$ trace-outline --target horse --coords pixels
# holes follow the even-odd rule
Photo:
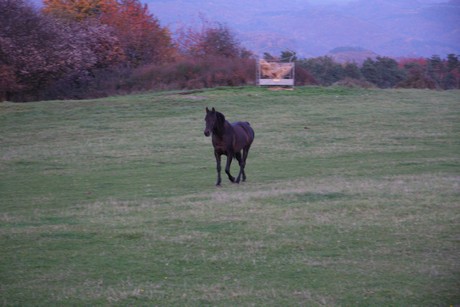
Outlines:
[[[242,182],[246,181],[245,166],[249,151],[255,136],[254,131],[248,122],[239,122],[229,123],[223,114],[216,111],[214,107],[210,111],[207,106],[206,109],[204,136],[208,137],[212,134],[212,142],[214,149],[214,153],[216,161],[217,175],[216,187],[221,185],[221,155],[226,155],[227,159],[225,171],[229,179],[232,183],[239,183],[242,177]],[[234,157],[239,163],[240,170],[236,179],[230,174],[230,167]]]

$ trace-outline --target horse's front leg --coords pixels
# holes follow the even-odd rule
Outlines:
[[[221,155],[216,152],[215,153],[216,163],[217,175],[217,179],[216,186],[220,186],[221,184]]]
[[[228,177],[231,182],[235,182],[235,178],[230,174],[230,167],[232,162],[233,156],[233,154],[229,153],[227,155],[227,161],[225,171],[228,176]]]

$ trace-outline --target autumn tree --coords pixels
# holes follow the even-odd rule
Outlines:
[[[406,75],[405,79],[398,83],[396,86],[401,88],[405,88],[436,89],[436,83],[427,73],[427,60],[424,58],[405,58],[400,60],[398,64],[399,68],[405,71]]]
[[[107,26],[99,24],[62,22],[49,16],[45,16],[35,10],[23,0],[0,0],[0,74],[2,78],[0,92],[1,99],[29,100],[38,99],[41,92],[57,80],[69,75],[79,75],[86,74],[93,69],[107,67],[118,61],[122,55],[118,46],[118,40]]]
[[[422,66],[417,63],[412,64],[414,65],[407,65],[405,71],[406,69],[406,78],[397,84],[397,87],[404,88],[432,89],[436,89],[436,82],[427,75],[425,67]]]
[[[43,11],[48,14],[59,17],[69,19],[74,19],[79,21],[84,20],[91,17],[100,18],[104,14],[113,10],[115,10],[118,5],[117,0],[43,0],[44,7]]]
[[[240,47],[239,43],[236,39],[235,35],[231,32],[229,28],[219,23],[216,27],[210,28],[206,30],[202,39],[201,44],[201,49],[204,55],[210,55],[221,56],[231,58],[239,57],[240,53]]]
[[[108,10],[102,15],[101,20],[104,24],[112,26],[115,30],[123,46],[128,62],[136,66],[142,64],[167,62],[173,59],[175,52],[169,30],[160,26],[158,19],[148,12],[148,6],[142,3],[138,0],[119,0],[114,8]]]
[[[177,45],[180,51],[184,55],[198,58],[211,57],[234,58],[248,58],[252,56],[252,53],[242,47],[235,34],[226,25],[219,23],[212,23],[202,18],[202,24],[200,29],[196,29],[191,27],[179,29],[178,34]]]
[[[90,19],[95,19],[104,24],[112,27],[122,45],[126,58],[126,62],[134,66],[149,63],[155,63],[164,62],[172,59],[174,55],[174,49],[172,43],[171,36],[168,30],[160,26],[159,22],[153,15],[149,13],[147,4],[143,4],[138,0],[44,0],[44,12],[60,18],[82,21]]]
[[[1,83],[2,89],[0,89],[2,99],[12,99],[13,95],[20,90],[23,95],[36,95],[39,88],[45,86],[49,81],[65,72],[68,66],[60,63],[67,63],[75,66],[70,48],[63,45],[61,28],[56,26],[51,19],[44,18],[22,0],[0,0],[0,71],[4,79]]]

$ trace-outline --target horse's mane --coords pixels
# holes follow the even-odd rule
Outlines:
[[[219,113],[221,112],[216,111],[216,114],[218,122],[223,124],[224,122],[225,124],[226,119],[224,115],[225,114]]]
[[[217,124],[215,128],[216,130],[217,135],[221,135],[220,136],[224,133],[224,125],[226,120],[224,114],[220,113],[221,112],[216,111]]]

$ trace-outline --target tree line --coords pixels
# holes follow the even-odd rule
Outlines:
[[[360,65],[353,63],[346,63],[342,64],[337,62],[330,56],[326,56],[304,59],[298,59],[295,52],[289,50],[281,52],[280,56],[276,57],[268,53],[263,54],[266,60],[290,61],[296,62],[296,84],[300,85],[305,84],[310,84],[328,86],[336,84],[339,85],[360,87],[399,88],[437,89],[439,90],[460,89],[460,67],[459,56],[454,54],[450,54],[444,59],[437,55],[434,55],[430,58],[403,58],[398,61],[389,57],[384,57],[368,58]]]
[[[40,10],[32,6],[29,0],[0,0],[0,101],[28,101],[58,99],[76,99],[91,98],[149,90],[186,89],[221,86],[232,86],[255,84],[256,58],[250,51],[243,47],[233,32],[226,25],[202,20],[201,28],[184,27],[173,33],[167,28],[161,26],[158,19],[148,11],[148,7],[137,0],[44,0],[44,6]],[[337,84],[359,86],[434,88],[445,89],[460,88],[459,82],[460,78],[458,56],[451,54],[445,60],[436,55],[429,59],[407,59],[398,62],[390,58],[382,57],[366,60],[361,67],[353,63],[339,64],[329,57],[321,57],[306,59],[296,59],[295,54],[287,50],[279,57],[297,61],[295,82],[299,85],[311,84],[322,85]]]
[[[326,86],[336,84],[350,86],[390,88],[398,87],[403,88],[438,89],[447,90],[460,88],[460,66],[458,55],[453,54],[449,54],[446,59],[441,59],[437,54],[429,58],[405,58],[398,61],[388,57],[377,57],[374,59],[368,58],[359,66],[355,63],[350,63],[340,64],[336,62],[329,56],[298,60],[298,67],[305,70],[311,75],[310,80],[317,84]]]

